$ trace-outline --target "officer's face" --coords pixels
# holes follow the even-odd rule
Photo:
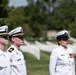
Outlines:
[[[59,40],[59,42],[58,40],[59,44],[65,47],[68,45],[68,40]]]
[[[24,43],[24,38],[22,37],[12,37],[12,39],[16,45],[23,45]]]
[[[6,36],[1,36],[0,39],[0,43],[4,45],[7,45],[8,44],[8,40],[7,36],[5,37]]]

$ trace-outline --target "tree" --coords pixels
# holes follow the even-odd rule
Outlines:
[[[44,21],[45,19],[43,15],[45,15],[40,12],[40,7],[38,6],[34,3],[30,3],[27,7],[26,6],[24,12],[25,10],[25,21],[27,24],[28,22],[30,26],[32,31],[31,34],[33,37],[40,37],[42,35],[42,31],[40,30],[43,30],[42,26],[44,23]]]
[[[8,18],[8,6],[9,0],[0,0],[0,25],[4,25],[8,23],[7,16]]]
[[[75,11],[76,5],[76,1],[72,0],[27,0],[28,4],[27,6],[23,7],[16,8],[12,9],[12,12],[9,12],[9,16],[8,21],[9,19],[9,25],[10,29],[11,29],[18,26],[23,26],[23,29],[24,27],[26,33],[29,35],[34,36],[32,37],[37,37],[46,36],[47,30],[55,30],[60,31],[58,30],[66,29],[70,31],[72,31],[70,32],[74,34],[71,35],[75,37],[75,31],[74,27],[75,29],[76,14],[76,9]],[[73,31],[74,28],[74,32]]]
[[[35,34],[32,36],[37,36],[38,37],[42,36],[43,32],[42,34],[42,30],[44,33],[45,31],[44,36],[47,37],[45,34],[47,34],[47,30],[49,29],[53,29],[53,28],[57,29],[55,28],[53,23],[55,22],[52,22],[52,17],[54,20],[55,16],[53,15],[52,14],[54,10],[52,9],[56,8],[55,2],[56,4],[57,0],[27,0],[28,4],[27,8],[26,6],[25,8],[25,12],[26,22],[30,24],[28,25],[30,25],[32,29],[32,33]],[[39,34],[35,32],[37,31],[36,30],[40,31]]]
[[[9,8],[12,9],[9,14],[8,21],[9,19],[9,26],[10,30],[16,27],[21,26],[24,24],[24,9],[23,8],[25,7],[12,8],[13,7]]]

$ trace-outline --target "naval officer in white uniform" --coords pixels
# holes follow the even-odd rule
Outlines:
[[[63,30],[59,32],[55,35],[57,36],[55,37],[59,46],[57,48],[53,49],[53,50],[50,57],[49,68],[50,75],[75,75],[75,67],[74,58],[74,54],[73,49],[68,47],[68,41],[69,37],[68,32],[67,30]]]
[[[9,58],[8,53],[5,49],[5,48],[8,43],[8,26],[1,26],[0,29],[0,75],[10,75],[11,71],[10,65],[10,61]]]
[[[11,43],[11,45],[8,49],[7,51],[8,51],[10,59],[12,71],[11,70],[11,75],[27,75],[26,66],[26,65],[23,54],[22,53],[20,50],[20,46],[24,44],[24,35],[22,27],[18,27],[12,30],[8,33],[9,35],[9,39]]]

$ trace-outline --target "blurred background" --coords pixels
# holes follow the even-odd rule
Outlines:
[[[7,25],[8,25],[9,29],[9,31],[19,26],[22,26],[24,30],[25,35],[26,35],[25,39],[25,43],[23,47],[22,45],[21,48],[24,54],[27,66],[28,75],[49,75],[49,57],[51,53],[51,50],[57,46],[56,41],[54,37],[57,32],[64,29],[68,30],[71,37],[71,39],[69,41],[69,46],[73,48],[76,54],[76,50],[76,20],[76,0],[0,0],[0,26]],[[76,58],[76,55],[75,56]]]
[[[76,0],[0,0],[0,25],[8,25],[9,27],[9,31],[14,28],[20,26],[22,26],[24,28],[24,32],[27,36],[28,37],[38,38],[47,39],[51,37],[49,36],[55,36],[53,35],[57,32],[55,31],[61,31],[59,30],[65,29],[69,30],[69,33],[70,31],[72,37],[76,38],[75,32],[76,34],[76,28],[75,30],[76,26]],[[51,33],[55,32],[54,33],[54,34]],[[52,34],[49,34],[50,33]]]

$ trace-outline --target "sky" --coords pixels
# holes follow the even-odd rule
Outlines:
[[[16,7],[22,6],[26,6],[27,5],[27,1],[25,0],[9,0],[9,6],[13,6],[12,5]]]

